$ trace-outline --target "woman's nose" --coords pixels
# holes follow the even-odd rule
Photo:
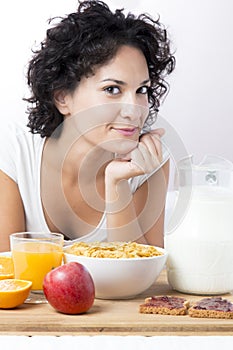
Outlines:
[[[141,118],[142,116],[142,109],[143,107],[137,104],[133,103],[123,103],[121,106],[121,116],[122,118],[126,118],[130,120],[136,120]]]

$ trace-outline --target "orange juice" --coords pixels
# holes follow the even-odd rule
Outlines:
[[[43,242],[24,242],[15,244],[12,250],[12,255],[14,263],[14,268],[15,278],[19,279],[32,281],[32,290],[42,290],[42,286],[44,277],[49,271],[61,265],[62,261],[63,254],[62,247],[58,245],[53,243]]]

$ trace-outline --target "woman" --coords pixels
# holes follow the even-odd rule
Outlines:
[[[171,53],[166,31],[159,22],[146,15],[136,17],[132,14],[124,15],[123,10],[110,11],[107,5],[100,1],[84,1],[79,4],[78,10],[62,19],[47,31],[47,36],[29,63],[28,80],[31,96],[26,100],[29,104],[29,121],[27,127],[23,128],[19,125],[12,125],[2,131],[1,142],[0,169],[0,246],[2,251],[9,249],[9,236],[12,232],[25,231],[62,232],[67,240],[102,241],[128,241],[133,240],[144,243],[163,246],[163,231],[164,209],[169,168],[169,157],[163,150],[160,139],[165,131],[150,127],[158,110],[161,99],[168,89],[163,77],[173,71],[175,60]]]

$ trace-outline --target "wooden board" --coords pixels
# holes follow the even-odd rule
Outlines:
[[[65,315],[57,312],[48,304],[33,305],[29,304],[24,304],[13,310],[0,310],[0,334],[3,335],[68,335],[143,335],[147,336],[158,335],[233,335],[233,320],[221,319],[210,319],[192,318],[187,315],[183,316],[173,316],[142,314],[138,313],[139,305],[143,302],[145,297],[153,295],[172,295],[185,296],[191,303],[202,298],[202,296],[181,294],[172,290],[167,283],[166,272],[163,271],[156,283],[151,288],[141,295],[133,299],[127,300],[104,300],[96,299],[92,308],[86,314],[80,315]],[[228,294],[223,296],[233,302],[233,295]]]

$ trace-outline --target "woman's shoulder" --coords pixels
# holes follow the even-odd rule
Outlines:
[[[25,123],[23,121],[19,121],[9,120],[11,121],[6,121],[2,122],[1,127],[1,134],[3,131],[6,132],[13,133],[15,135],[19,134],[24,133],[29,130]]]
[[[22,121],[23,122],[17,121],[10,121],[8,122],[4,122],[2,125],[0,133],[0,142],[4,142],[5,144],[7,143],[12,145],[17,143],[18,144],[27,142],[32,143],[30,142],[35,142],[42,141],[42,138],[37,134],[32,134],[26,124]]]
[[[0,132],[0,147],[3,151],[0,157],[7,159],[8,157],[16,159],[18,155],[18,157],[25,157],[29,154],[37,154],[43,145],[44,139],[38,134],[33,134],[27,126],[27,125],[22,122],[9,121],[11,122],[5,122],[2,126]]]
[[[38,161],[40,156],[43,143],[43,139],[37,134],[32,134],[29,129],[25,124],[18,122],[10,121],[12,122],[5,122],[0,131],[0,149],[2,150],[0,153],[0,169],[17,182],[19,173],[24,169],[31,167]]]
[[[15,140],[15,139],[18,135],[22,135],[26,133],[26,124],[25,126],[23,122],[9,121],[6,122],[6,121],[1,124],[1,132],[0,130],[1,139],[3,139],[11,141],[12,139]]]

